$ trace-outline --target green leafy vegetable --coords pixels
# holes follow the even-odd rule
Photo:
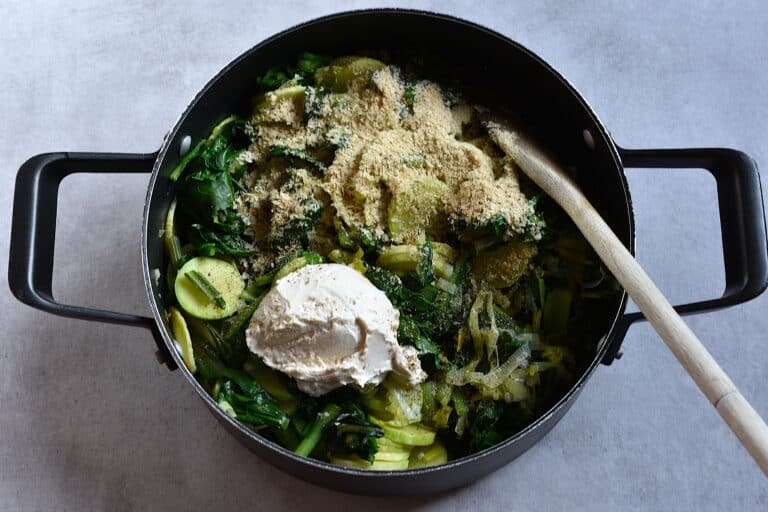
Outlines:
[[[318,414],[315,420],[307,429],[307,433],[298,446],[294,451],[297,455],[308,456],[313,451],[323,436],[325,432],[338,417],[342,411],[341,407],[335,404],[331,403],[325,406]]]
[[[320,161],[312,156],[304,149],[289,147],[290,146],[274,145],[270,150],[270,156],[275,157],[282,157],[301,161],[310,164],[318,170],[322,172],[326,171],[326,166]]]
[[[468,260],[465,256],[458,261],[448,282],[451,286],[451,293],[430,284],[419,287],[419,279],[412,274],[410,280],[406,281],[387,269],[373,266],[367,270],[366,276],[375,286],[383,291],[394,305],[400,310],[400,322],[398,330],[398,338],[401,342],[415,346],[421,355],[432,355],[437,369],[447,369],[452,365],[438,342],[457,329],[464,317],[467,306],[464,294],[464,283],[469,271]],[[422,262],[431,258],[432,250],[430,244],[425,244],[419,253]],[[421,280],[429,278],[428,270],[423,268],[413,273],[421,272],[423,276]]]
[[[428,242],[426,242],[419,247],[419,259],[416,268],[413,272],[406,274],[406,279],[411,279],[417,285],[421,287],[425,286],[435,280],[435,273],[433,265],[433,254],[432,245]]]
[[[252,385],[244,390],[232,380],[228,380],[222,385],[219,398],[230,404],[236,415],[235,417],[239,420],[257,427],[268,426],[283,429],[287,426],[288,419],[285,413],[276,402],[259,387]]]
[[[177,210],[178,224],[194,247],[197,254],[210,256],[221,254],[236,257],[241,257],[254,253],[247,241],[243,238],[244,224],[233,208],[236,189],[235,179],[241,175],[244,168],[238,158],[243,149],[238,146],[244,123],[236,118],[227,118],[215,128],[211,136],[197,144],[194,150],[190,152],[191,158],[182,162],[173,175],[179,182],[177,193]]]
[[[219,392],[219,399],[227,402],[234,411],[237,419],[245,423],[258,427],[268,426],[280,429],[287,428],[289,421],[288,416],[275,399],[265,391],[258,382],[243,372],[226,367],[215,361],[197,356],[196,361],[200,377],[206,380],[221,378],[226,379]]]
[[[474,411],[472,424],[469,430],[470,444],[473,450],[478,451],[495,445],[502,441],[506,438],[506,433],[503,425],[500,420],[502,415],[502,405],[493,401],[482,401],[477,406]]]
[[[239,336],[243,333],[248,324],[248,323],[261,302],[261,298],[255,298],[253,302],[241,310],[234,318],[223,336],[224,343],[232,343]]]
[[[169,176],[170,181],[177,181],[189,163],[198,156],[205,146],[207,140],[201,140],[191,149],[188,152],[182,159],[178,165],[174,169]]]
[[[406,105],[410,108],[412,108],[414,103],[415,95],[415,83],[408,83],[405,87],[404,97]]]
[[[382,251],[384,244],[384,239],[377,237],[367,229],[359,229],[357,232],[357,238],[366,255],[377,255]]]
[[[398,340],[402,343],[411,344],[419,351],[420,355],[433,355],[436,367],[442,369],[448,368],[450,364],[441,347],[423,334],[419,326],[419,321],[410,315],[402,314],[398,330]]]
[[[379,427],[375,426],[368,421],[365,414],[360,406],[353,402],[344,402],[341,407],[341,411],[328,430],[325,436],[325,445],[331,454],[354,454],[372,463],[378,450],[378,439],[383,436],[383,430]]]
[[[329,93],[327,89],[320,87],[319,88],[308,86],[305,89],[305,99],[304,106],[306,119],[310,119],[321,115],[323,105]]]
[[[263,75],[256,79],[257,84],[261,90],[270,90],[275,89],[282,85],[289,80],[295,79],[302,84],[310,84],[314,82],[314,74],[316,70],[330,62],[330,58],[326,56],[308,52],[304,52],[299,58],[296,65],[278,66],[271,68]]]
[[[537,195],[531,198],[528,203],[528,208],[529,210],[525,217],[524,222],[523,235],[525,240],[532,241],[541,239],[545,232],[547,226],[540,207],[541,196]]]
[[[188,231],[188,240],[196,247],[198,254],[206,256],[225,255],[235,257],[242,257],[251,255],[255,252],[237,231],[233,232],[227,232],[223,226],[219,231],[213,231],[199,223],[194,223],[189,226]]]
[[[275,67],[270,69],[263,75],[258,77],[256,80],[257,85],[264,90],[270,90],[275,89],[289,80],[293,77],[293,73],[289,74],[288,68]]]
[[[495,236],[500,238],[505,236],[509,229],[509,225],[505,217],[500,214],[495,214],[491,219],[488,224],[488,226]]]
[[[297,65],[299,72],[307,76],[312,75],[321,67],[327,65],[331,60],[330,56],[317,54],[308,52],[304,52],[298,60]]]
[[[367,271],[366,276],[372,284],[384,292],[393,303],[399,301],[402,293],[403,286],[400,277],[390,271],[383,268],[374,266]]]
[[[336,218],[334,220],[334,226],[336,230],[338,242],[340,247],[345,250],[352,251],[357,249],[357,245],[354,241],[350,236],[348,231],[341,220],[342,219]]]
[[[485,226],[485,230],[498,239],[505,240],[516,238],[526,241],[539,241],[545,233],[547,227],[540,204],[541,202],[540,196],[536,195],[529,200],[527,206],[527,211],[523,219],[523,223],[519,233],[510,225],[505,216],[499,213],[493,216]]]
[[[307,247],[309,243],[313,231],[322,212],[322,204],[313,197],[302,202],[303,210],[303,215],[292,218],[288,224],[283,228],[278,239],[274,240],[278,245],[284,247]]]

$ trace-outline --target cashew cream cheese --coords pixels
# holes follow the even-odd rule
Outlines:
[[[345,385],[352,384],[362,387],[381,383],[388,372],[393,371],[414,385],[426,380],[426,373],[422,370],[415,348],[397,344],[399,313],[384,294],[355,269],[339,264],[307,265],[277,281],[264,298],[253,316],[246,332],[246,341],[250,350],[263,359],[265,364],[295,379],[299,389],[312,396],[319,396]]]

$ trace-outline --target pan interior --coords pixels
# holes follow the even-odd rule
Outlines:
[[[542,61],[525,49],[501,36],[456,19],[424,13],[387,10],[351,13],[334,16],[293,28],[258,45],[231,63],[198,94],[167,138],[160,152],[152,178],[145,213],[145,276],[151,275],[152,269],[164,269],[162,243],[159,237],[168,205],[173,196],[173,188],[168,176],[179,160],[179,146],[187,135],[194,141],[206,136],[215,123],[234,112],[247,116],[256,85],[256,78],[273,66],[295,61],[297,56],[305,51],[335,55],[370,53],[394,63],[419,61],[420,76],[457,88],[472,101],[512,112],[541,146],[574,172],[579,185],[620,239],[633,251],[634,247],[632,213],[625,178],[612,142],[594,114],[567,82]],[[593,312],[593,319],[607,334],[623,310],[626,301],[623,296]],[[610,335],[594,354],[587,354],[582,362],[583,374],[574,387],[552,410],[557,409],[576,392],[599,362],[611,341]],[[147,279],[153,311],[160,323],[165,306],[161,281]],[[202,395],[207,399],[204,390],[184,371]],[[164,331],[163,336],[173,352],[173,343]],[[541,419],[527,429],[534,428]]]

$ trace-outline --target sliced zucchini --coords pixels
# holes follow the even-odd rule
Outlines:
[[[369,463],[368,461],[356,456],[334,456],[330,458],[330,462],[337,465],[349,468],[377,471],[382,471],[403,470],[408,468],[409,460],[407,459],[396,461],[391,461],[377,460],[375,459],[373,463]]]
[[[267,366],[260,360],[254,357],[246,362],[244,369],[259,382],[259,383],[271,396],[280,401],[287,401],[295,398],[295,395],[288,389],[288,378],[283,374]]]
[[[222,319],[232,315],[237,311],[241,294],[245,286],[239,272],[234,264],[217,258],[207,257],[197,257],[188,261],[178,272],[174,288],[177,300],[182,308],[189,314],[195,317],[206,320]],[[203,276],[220,295],[223,300],[223,307],[218,306],[215,301],[207,295],[185,274],[195,271]]]
[[[288,378],[283,374],[266,366],[260,359],[253,357],[247,360],[244,365],[244,370],[250,375],[273,397],[279,402],[281,408],[289,415],[294,414],[298,406],[298,400],[288,387]],[[290,449],[295,449],[298,442]]]
[[[514,240],[489,250],[480,252],[473,263],[473,275],[479,280],[485,281],[494,288],[506,288],[516,284],[521,277],[528,271],[529,265],[536,252],[536,246],[530,243]]]
[[[296,113],[304,111],[305,93],[305,87],[298,85],[285,85],[275,90],[268,92],[255,99],[255,121],[260,122],[288,122],[292,119],[284,117],[286,115],[285,111],[281,111],[278,107],[282,102],[290,102],[294,103]]]
[[[435,441],[432,445],[424,447],[415,447],[411,453],[408,468],[411,469],[421,468],[439,465],[447,462],[447,451],[443,444],[439,441]]]
[[[457,250],[446,243],[434,241],[430,241],[434,254],[440,256],[445,259],[445,261],[451,264],[455,262],[458,256]]]
[[[448,185],[436,178],[428,176],[421,176],[412,180],[408,187],[393,196],[388,208],[388,227],[393,240],[399,243],[408,242],[413,243],[422,242],[428,238],[435,238],[439,239],[446,226],[443,213],[443,200],[450,192]]]
[[[383,248],[377,260],[377,265],[385,268],[399,275],[403,274],[410,271],[416,271],[422,259],[422,252],[419,246],[412,244],[405,244],[401,245],[392,245]],[[453,273],[453,265],[437,252],[433,250],[432,257],[432,266],[437,276],[445,279],[449,279]]]
[[[374,424],[382,428],[384,432],[384,437],[391,441],[408,446],[427,446],[432,444],[435,440],[435,431],[432,430],[420,424],[413,424],[402,426],[393,426],[386,422],[373,416],[369,416],[369,421]]]
[[[381,252],[377,261],[377,265],[383,267],[396,273],[404,273],[410,271],[416,270],[421,260],[421,253],[418,246],[414,245],[392,245],[384,248]]]
[[[374,72],[385,67],[384,63],[375,59],[364,57],[354,57],[349,56],[336,59],[327,66],[319,68],[315,73],[315,81],[318,86],[326,87],[334,92],[344,92],[348,89],[350,84],[359,80],[366,80],[370,79]]]
[[[412,448],[408,446],[397,443],[390,440],[385,437],[377,439],[378,450],[375,456],[375,460],[388,461],[401,461],[409,458]]]
[[[376,456],[373,460],[374,465],[378,462],[401,462],[409,460],[411,455],[410,450],[406,452],[376,452]],[[408,465],[406,463],[406,468]]]
[[[405,460],[409,460],[410,454],[410,450],[405,452],[393,451],[392,452],[379,450],[375,456],[374,463],[379,461],[386,462],[397,462]]]
[[[184,317],[180,311],[173,306],[169,306],[168,310],[170,318],[171,331],[174,338],[181,347],[183,360],[190,372],[194,374],[196,370],[191,337]]]
[[[368,412],[385,421],[391,418],[391,414],[386,409],[386,400],[382,393],[376,393],[363,398],[363,404],[367,412]]]
[[[298,85],[288,86],[282,87],[268,93],[274,95],[275,100],[294,100],[299,98],[303,98],[305,91],[305,87]]]
[[[191,332],[198,336],[212,347],[216,349],[216,342],[214,336],[204,322],[198,318],[194,317],[190,315],[190,317],[186,319]]]
[[[181,255],[180,241],[175,231],[175,224],[174,220],[177,201],[174,199],[169,206],[164,226],[163,237],[166,251],[170,261],[175,267]]]

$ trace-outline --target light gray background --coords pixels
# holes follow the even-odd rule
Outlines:
[[[471,487],[428,498],[376,499],[344,495],[309,485],[277,471],[248,452],[217,425],[180,375],[156,365],[148,332],[58,318],[22,306],[2,287],[0,303],[0,510],[340,509],[515,510],[768,510],[766,479],[648,326],[634,326],[625,341],[625,357],[611,367],[601,367],[571,412],[548,437],[515,462]],[[267,36],[312,17],[375,2],[180,2],[7,2],[0,9],[0,268],[6,273],[13,181],[18,166],[32,154],[55,150],[151,152],[198,89],[228,61]],[[469,18],[509,35],[551,62],[586,96],[621,145],[633,147],[733,146],[747,151],[768,168],[768,13],[763,2],[648,1],[594,4],[552,1],[542,2],[446,2],[408,3]],[[139,313],[148,311],[141,281],[138,236],[147,176],[75,177],[65,179],[59,211],[55,290],[61,300]],[[630,171],[637,212],[639,259],[675,302],[719,295],[723,282],[714,180],[699,171]],[[763,416],[768,418],[767,295],[743,306],[690,319],[690,324]]]

